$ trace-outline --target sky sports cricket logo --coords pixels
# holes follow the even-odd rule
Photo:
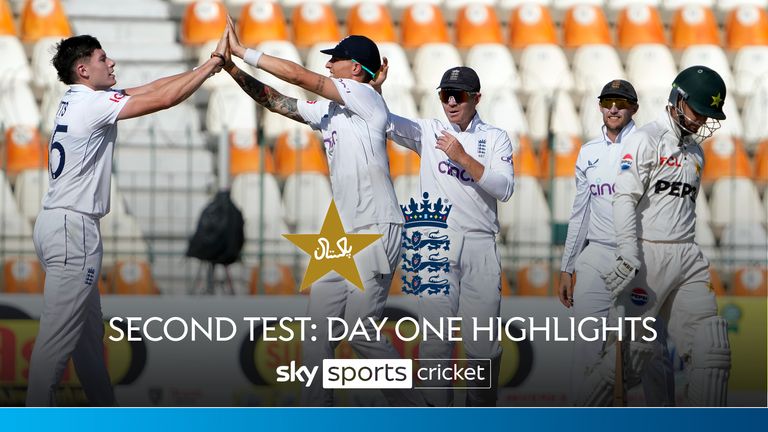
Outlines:
[[[350,359],[325,359],[322,365],[322,375],[318,376],[319,367],[299,366],[294,360],[290,364],[276,367],[277,383],[300,383],[309,388],[319,378],[324,389],[432,389],[427,383],[442,380],[454,383],[454,388],[490,388],[491,364],[490,359],[476,359],[462,366],[459,361],[465,361],[466,359]],[[470,382],[489,382],[488,386],[480,387],[467,387]]]

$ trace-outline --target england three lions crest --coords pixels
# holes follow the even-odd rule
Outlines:
[[[405,221],[402,242],[402,280],[404,293],[418,295],[424,293],[433,295],[442,293],[447,294],[450,289],[450,283],[443,275],[450,272],[450,266],[448,257],[442,254],[450,250],[450,239],[446,233],[448,216],[453,206],[444,204],[442,198],[438,198],[433,204],[429,199],[429,194],[425,192],[422,200],[419,204],[412,198],[407,206],[400,205]]]

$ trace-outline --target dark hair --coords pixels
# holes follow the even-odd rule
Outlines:
[[[59,80],[66,84],[72,84],[76,82],[76,75],[74,69],[74,65],[80,60],[91,56],[95,50],[102,48],[99,42],[95,37],[88,35],[80,35],[61,40],[56,46],[56,52],[51,62],[56,69]]]

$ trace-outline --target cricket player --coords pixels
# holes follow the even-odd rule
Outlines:
[[[717,315],[715,295],[710,286],[709,263],[694,240],[695,224],[695,201],[701,186],[701,174],[704,164],[701,142],[711,136],[725,118],[722,107],[727,93],[724,81],[716,72],[704,66],[692,66],[679,73],[673,82],[668,105],[659,119],[640,128],[625,141],[615,187],[613,209],[618,251],[614,269],[603,275],[608,290],[617,303],[625,307],[627,316],[660,317],[684,364],[687,380],[685,395],[688,403],[695,406],[724,406],[727,402],[727,386],[731,362],[726,320]],[[589,390],[580,403],[586,405],[607,405],[610,400],[615,374],[615,344],[611,344],[591,370],[585,381],[585,388]],[[626,376],[642,372],[653,352],[653,344],[641,340],[630,341]]]
[[[388,359],[401,358],[388,339],[376,340],[376,331],[368,318],[379,320],[382,316],[390,285],[399,257],[403,219],[389,173],[389,164],[386,145],[387,108],[382,96],[369,84],[381,67],[381,59],[376,44],[366,37],[353,35],[342,40],[333,48],[321,51],[331,56],[326,66],[330,73],[330,77],[320,75],[292,62],[242,47],[229,17],[231,51],[247,63],[326,99],[315,101],[300,101],[283,95],[253,78],[232,64],[226,66],[227,71],[247,94],[271,111],[305,124],[322,133],[330,171],[332,194],[346,232],[383,234],[379,240],[354,257],[364,285],[363,291],[332,271],[311,286],[308,315],[318,327],[316,341],[311,340],[312,335],[306,336],[302,346],[303,365],[311,368],[315,366],[321,371],[311,387],[304,389],[302,405],[333,405],[333,392],[322,388],[322,360],[334,358],[335,343],[330,342],[326,326],[327,317],[342,317],[352,324],[362,318],[371,341],[358,337],[349,341],[359,358]],[[424,405],[423,399],[417,391],[389,389],[383,392],[390,405]]]
[[[43,306],[38,333],[31,356],[27,400],[27,406],[55,406],[55,392],[70,356],[89,402],[96,406],[114,406],[116,402],[105,363],[103,346],[104,326],[97,283],[100,276],[103,252],[99,220],[110,211],[110,187],[113,151],[117,132],[117,121],[136,117],[172,107],[186,99],[210,76],[223,67],[228,40],[225,32],[210,59],[192,71],[160,79],[140,87],[116,90],[115,62],[109,58],[96,38],[86,35],[71,37],[58,43],[53,60],[59,79],[70,87],[60,102],[49,146],[49,189],[42,202],[42,209],[36,221],[33,235],[37,255],[46,273]]]
[[[479,76],[470,67],[455,67],[446,71],[441,80],[438,94],[447,119],[407,119],[390,113],[388,134],[393,141],[420,154],[420,191],[428,193],[431,200],[442,199],[444,204],[452,206],[447,222],[450,241],[450,271],[444,274],[450,284],[448,292],[433,293],[421,292],[417,298],[420,318],[434,324],[447,317],[462,317],[462,341],[471,367],[478,365],[488,367],[490,358],[490,373],[485,381],[467,382],[466,406],[496,406],[498,379],[502,349],[496,337],[474,339],[474,318],[480,326],[487,328],[491,320],[499,316],[501,296],[501,265],[496,243],[499,226],[497,214],[497,200],[508,201],[513,192],[514,184],[511,140],[506,132],[482,121],[476,109],[481,97]],[[419,345],[419,358],[436,360],[436,365],[451,358],[454,343],[431,336]],[[425,390],[424,394],[431,406],[453,406],[453,390],[449,381],[439,378],[425,383],[431,387],[444,387],[444,390]]]
[[[577,323],[584,322],[584,334],[593,335],[599,324],[586,319],[607,317],[612,301],[610,293],[606,289],[602,275],[613,268],[616,248],[615,232],[613,226],[613,193],[617,169],[622,155],[621,150],[626,138],[632,134],[636,128],[633,118],[639,108],[637,94],[632,84],[624,80],[612,80],[604,86],[598,98],[604,124],[603,135],[582,145],[576,163],[576,195],[571,213],[562,261],[559,294],[561,303],[567,308],[572,308]],[[666,358],[664,345],[660,342],[654,351],[653,361],[645,371],[642,380],[647,404],[653,406],[674,406],[674,382],[671,362]],[[574,347],[574,356],[571,377],[571,393],[575,394],[584,390],[583,381],[588,369],[600,356],[604,341],[598,339],[594,341],[579,340]],[[578,276],[574,289],[573,278],[575,272]]]

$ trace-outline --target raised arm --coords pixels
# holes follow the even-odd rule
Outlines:
[[[297,106],[297,99],[283,95],[273,88],[259,81],[240,69],[233,63],[229,63],[225,68],[239,86],[258,103],[272,112],[282,115],[298,122],[305,123],[305,121],[298,111]]]
[[[251,66],[256,67],[269,73],[284,81],[300,87],[315,94],[343,105],[344,101],[330,78],[319,74],[291,61],[272,56],[255,50],[245,48],[240,42],[235,31],[235,25],[232,21],[232,17],[227,14],[227,27],[229,31],[229,44],[233,54],[242,59]]]
[[[210,59],[198,67],[190,71],[157,80],[144,86],[126,89],[125,93],[131,97],[118,115],[118,120],[138,117],[175,106],[187,98],[198,89],[207,78],[220,71],[226,62],[229,55],[228,42],[228,30],[226,29]]]
[[[247,64],[261,69],[288,83],[298,86],[308,91],[343,105],[344,103],[336,87],[329,77],[324,76],[307,69],[291,61],[279,58],[251,49],[247,49],[240,43],[234,28],[233,18],[227,16],[227,27],[229,31],[229,43],[233,54],[243,59]]]

